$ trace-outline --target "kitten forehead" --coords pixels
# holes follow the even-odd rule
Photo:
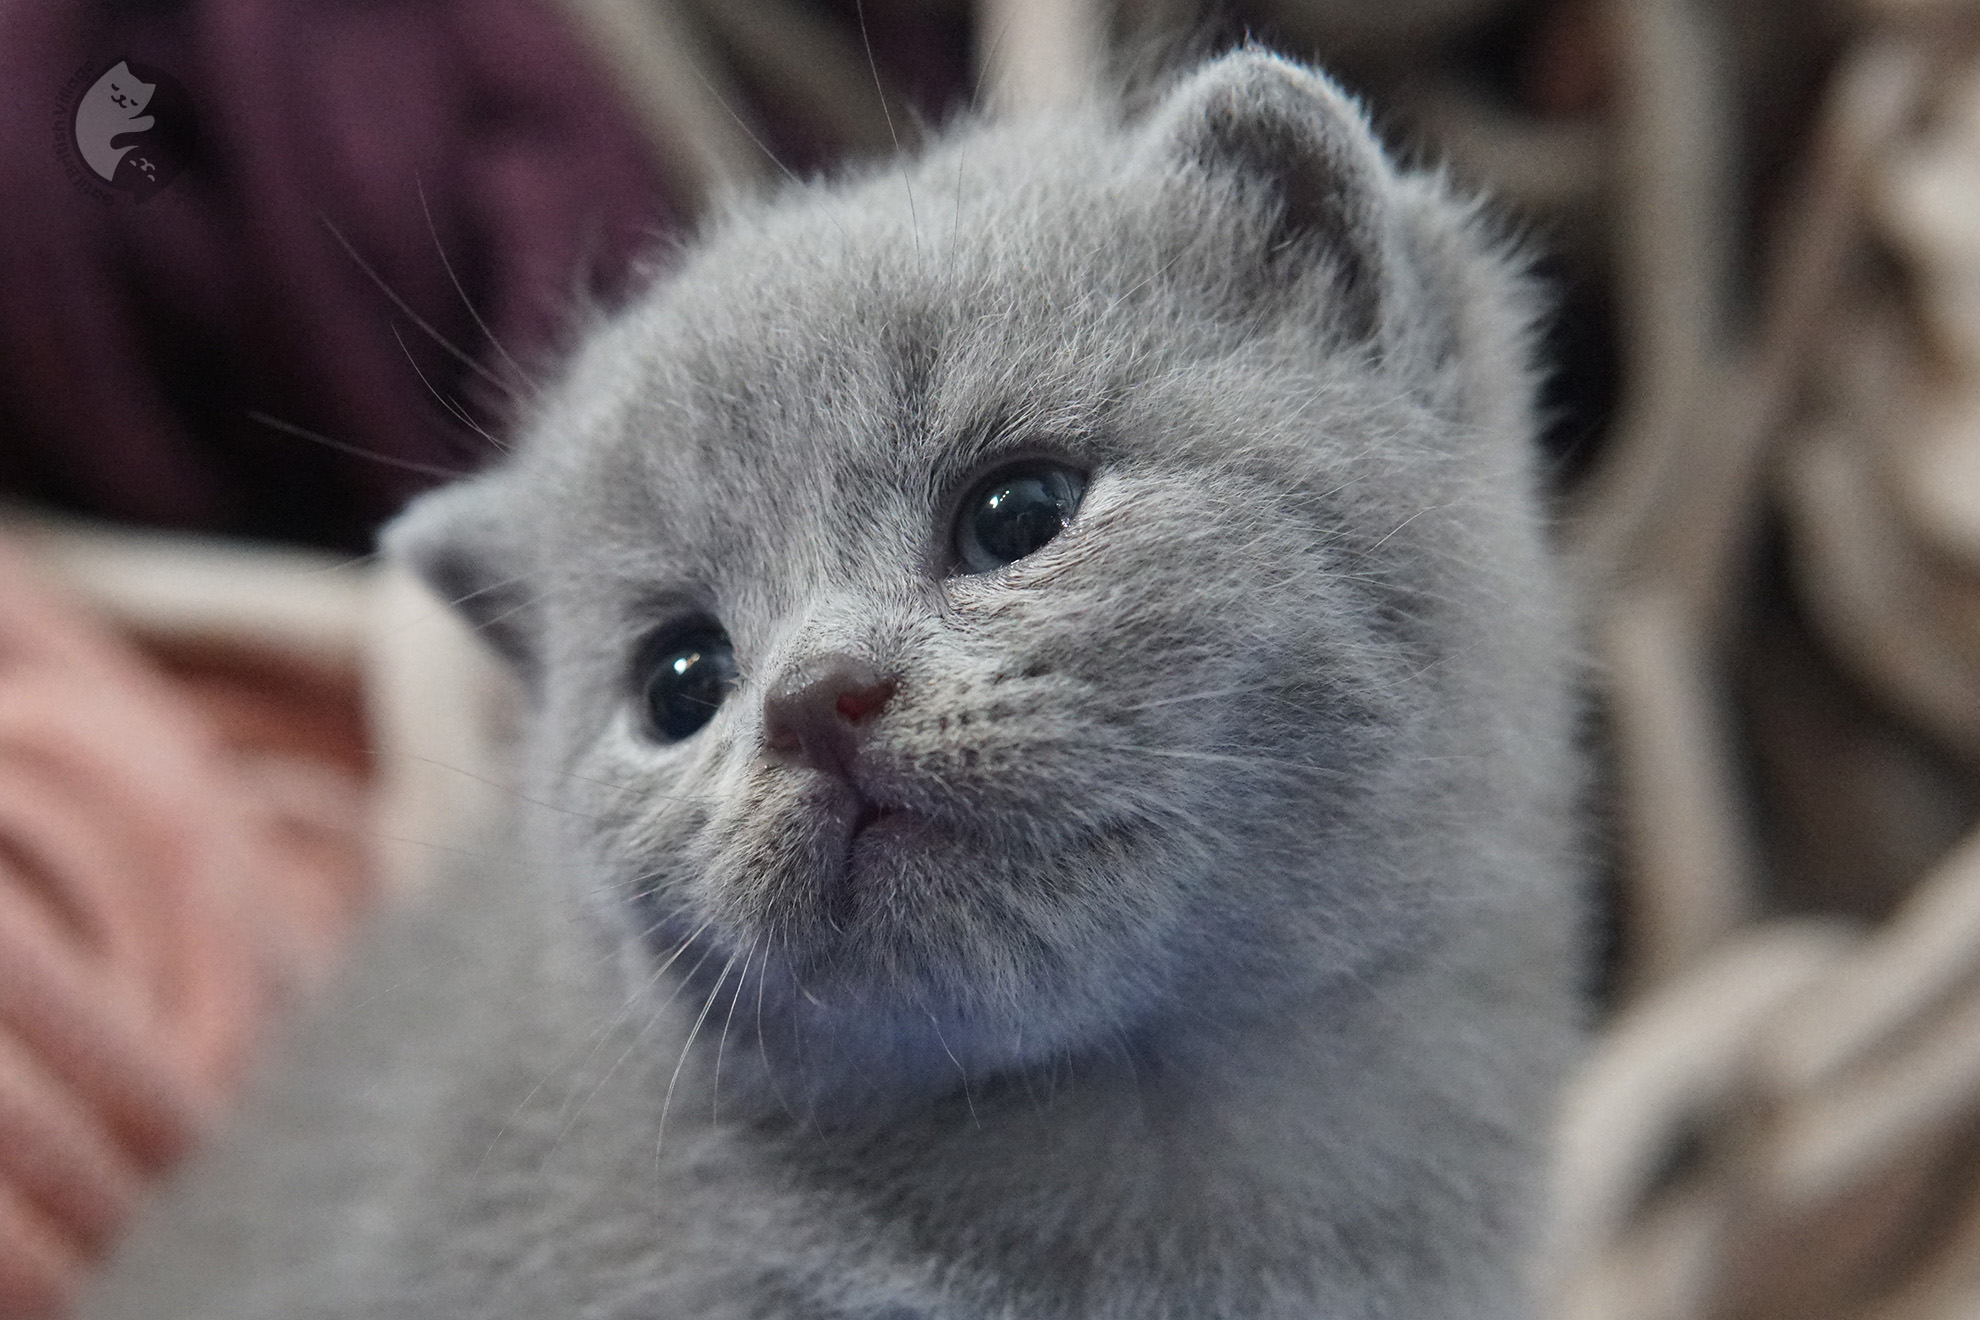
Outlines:
[[[987,449],[1051,433],[1074,434],[1107,388],[1108,354],[1081,351],[1083,341],[1119,337],[1093,296],[1103,277],[1041,256],[1027,264],[1029,289],[987,278],[1020,235],[978,211],[981,199],[929,186],[945,172],[939,159],[915,174],[916,208],[907,207],[908,181],[899,175],[872,180],[850,198],[800,198],[797,210],[739,215],[652,299],[591,344],[539,435],[578,471],[568,504],[617,508],[599,531],[707,554],[724,527],[763,529],[802,520],[843,533],[873,521],[878,501],[927,512]],[[947,217],[941,231],[917,236],[913,214],[934,207]]]

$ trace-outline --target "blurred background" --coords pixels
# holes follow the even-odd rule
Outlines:
[[[1561,547],[1588,599],[1590,846],[1600,877],[1588,987],[1599,1040],[1563,1116],[1546,1307],[1559,1317],[1980,1317],[1980,363],[1980,5],[1970,0],[761,0],[0,0],[0,974],[0,1320],[59,1316],[152,1182],[221,1120],[268,1024],[326,974],[365,909],[418,886],[434,844],[501,778],[502,682],[432,604],[370,562],[373,531],[415,493],[495,458],[509,421],[591,313],[629,296],[719,195],[897,152],[970,109],[1020,114],[1254,39],[1326,65],[1357,93],[1397,152],[1487,193],[1548,288],[1544,459]]]

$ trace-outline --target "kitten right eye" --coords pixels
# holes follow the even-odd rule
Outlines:
[[[678,742],[696,733],[710,721],[739,678],[731,641],[720,625],[704,620],[679,630],[669,630],[647,653],[640,682],[648,733],[665,742]]]
[[[964,573],[976,574],[989,572],[1025,557],[1059,535],[1077,511],[1085,491],[1086,475],[1061,463],[1030,461],[1004,468],[979,483],[962,503],[953,533],[956,561]]]

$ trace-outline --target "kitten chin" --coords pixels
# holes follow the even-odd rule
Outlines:
[[[462,876],[367,965],[223,1165],[183,1194],[207,1210],[207,1255],[157,1229],[137,1258],[289,1262],[271,1271],[207,1269],[193,1305],[127,1315],[740,1316],[1507,1320],[1522,1314],[1553,1093],[1576,1044],[1579,911],[1571,626],[1536,496],[1530,284],[1471,204],[1386,160],[1358,108],[1320,74],[1249,47],[1190,72],[1132,121],[1100,107],[954,129],[919,160],[736,204],[637,303],[597,326],[498,468],[417,502],[384,541],[485,631],[529,686],[527,801],[548,804],[514,867]]]

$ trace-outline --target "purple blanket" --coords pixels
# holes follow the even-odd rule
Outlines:
[[[468,305],[524,364],[551,345],[576,291],[610,294],[644,241],[675,222],[650,150],[573,34],[537,0],[431,0],[419,3],[330,4],[299,0],[100,5],[0,2],[0,172],[0,484],[13,491],[128,520],[361,545],[370,526],[438,472],[471,468],[489,449],[449,408],[485,423],[499,417],[506,363],[477,328]],[[153,73],[148,131],[127,154],[180,173],[147,198],[101,178],[75,142],[96,80],[120,61]],[[258,413],[407,465],[362,460],[270,428]],[[415,326],[414,313],[477,360],[463,367]],[[337,235],[411,311],[396,307]]]

